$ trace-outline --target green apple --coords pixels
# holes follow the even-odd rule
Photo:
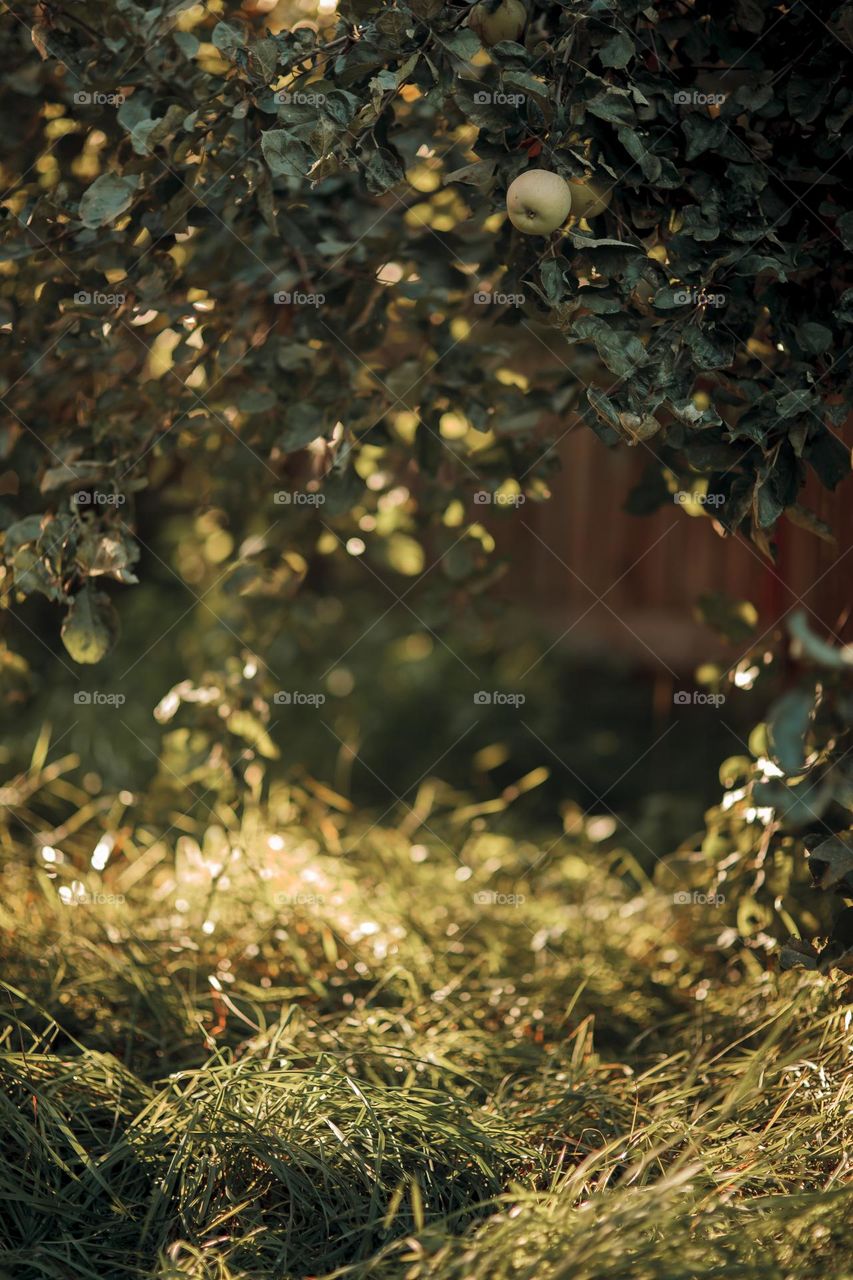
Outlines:
[[[571,192],[571,212],[574,217],[587,219],[598,216],[610,205],[612,190],[603,184],[585,180],[569,180],[568,185]]]
[[[507,192],[506,203],[508,215],[513,225],[525,234],[546,235],[561,226],[566,219],[572,207],[572,194],[569,184],[557,174],[543,169],[530,169],[519,175],[511,184]]]
[[[480,38],[484,45],[491,46],[504,41],[517,41],[524,29],[527,19],[527,12],[523,0],[500,0],[496,3],[492,0],[481,0],[471,8],[468,18],[468,25]]]

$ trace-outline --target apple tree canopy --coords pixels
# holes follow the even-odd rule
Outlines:
[[[474,492],[510,481],[543,492],[556,441],[579,413],[607,446],[641,448],[650,465],[632,506],[647,511],[668,498],[667,478],[705,482],[724,498],[715,513],[722,530],[745,532],[769,555],[775,525],[789,512],[819,528],[797,499],[808,472],[833,489],[851,469],[842,433],[850,411],[853,98],[849,63],[853,5],[722,0],[641,5],[630,0],[530,3],[523,40],[485,47],[467,23],[468,6],[434,0],[345,0],[313,21],[273,22],[219,1],[13,3],[2,22],[4,135],[0,300],[4,361],[0,485],[4,603],[39,592],[62,608],[65,644],[74,660],[93,663],[109,648],[121,596],[103,582],[136,583],[135,506],[188,466],[204,478],[201,499],[225,509],[243,538],[264,529],[285,548],[293,536],[273,497],[296,477],[324,494],[323,522],[344,538],[354,531],[353,510],[375,510],[385,492],[405,483],[410,533],[429,542],[454,582],[475,582],[490,572],[486,547],[443,520],[451,501],[475,515]],[[519,235],[503,214],[508,183],[531,165],[612,190],[609,209],[548,238]],[[324,533],[310,510],[297,518],[306,547]]]

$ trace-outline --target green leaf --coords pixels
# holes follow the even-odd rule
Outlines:
[[[775,778],[770,781],[753,784],[752,798],[756,806],[773,808],[784,830],[794,832],[806,831],[820,821],[831,801],[830,792],[825,788],[821,789],[810,778],[790,786],[783,779]]]
[[[685,328],[682,335],[684,342],[691,350],[698,368],[704,370],[730,367],[734,358],[733,340],[720,337],[707,329],[691,325]]]
[[[307,148],[287,130],[277,129],[263,132],[261,136],[261,151],[273,176],[284,176],[294,179],[302,179],[310,168],[311,160]]]
[[[564,295],[565,287],[562,270],[556,260],[548,260],[541,265],[540,274],[544,294],[550,305],[555,306]]]
[[[548,95],[548,84],[544,81],[523,70],[506,70],[503,75],[504,84],[520,89],[527,93],[546,99]]]
[[[806,736],[815,707],[816,692],[812,690],[792,690],[779,699],[770,710],[767,721],[769,745],[772,758],[787,775],[798,774],[802,769],[806,754]]]
[[[630,156],[639,166],[645,179],[649,182],[656,182],[661,172],[661,161],[649,148],[641,137],[633,128],[622,127],[617,130],[618,138]]]
[[[681,285],[676,286],[668,285],[659,289],[655,294],[652,300],[652,304],[656,310],[666,311],[694,305],[692,299],[692,292]]]
[[[808,970],[817,971],[819,964],[819,954],[813,945],[806,940],[795,938],[790,938],[781,947],[779,953],[779,961],[781,970],[785,971],[795,968],[804,968]]]
[[[601,119],[617,125],[621,124],[630,125],[636,121],[636,114],[632,105],[623,91],[609,85],[607,89],[586,102],[585,106],[587,111]]]
[[[637,337],[629,332],[613,328],[604,320],[596,316],[585,316],[576,321],[573,326],[573,333],[580,339],[593,342],[601,358],[609,369],[621,377],[627,377],[646,361],[646,349]]]
[[[806,444],[802,455],[814,469],[826,487],[833,489],[851,474],[851,448],[835,435],[824,429]]]
[[[104,531],[94,524],[87,522],[84,532],[77,546],[75,557],[77,563],[89,578],[105,575],[125,584],[137,583],[138,579],[130,567],[139,559],[139,548],[124,532]]]
[[[769,464],[763,465],[757,474],[754,495],[754,509],[757,525],[763,529],[771,529],[782,514],[796,499],[800,481],[800,468],[788,451],[783,450],[779,452],[775,465],[769,470]]]
[[[719,150],[726,137],[726,127],[722,120],[712,118],[703,112],[695,112],[687,116],[682,122],[682,129],[687,140],[687,145],[685,157],[689,162],[706,152]]]
[[[328,429],[328,424],[325,415],[316,405],[309,403],[295,403],[288,410],[285,416],[285,422],[281,437],[281,447],[288,451],[294,451],[303,448],[313,440],[325,434]]]
[[[342,90],[335,90],[325,95],[320,110],[343,129],[349,125],[360,105],[359,99],[352,94]]]
[[[242,32],[220,20],[215,26],[210,38],[212,44],[228,57],[232,57],[238,49],[243,48],[246,42],[245,37]]]
[[[471,185],[477,187],[483,192],[490,191],[494,185],[496,165],[494,161],[478,161],[444,174],[443,185],[455,182]]]
[[[404,180],[404,172],[402,164],[393,152],[386,148],[381,148],[368,154],[365,166],[365,170],[369,188],[375,193],[380,194]]]
[[[816,355],[823,354],[830,350],[833,342],[833,333],[829,328],[819,323],[811,321],[805,321],[796,328],[795,335],[797,343],[806,355]]]
[[[817,405],[817,398],[813,390],[806,388],[800,388],[788,392],[776,400],[775,411],[779,417],[785,419],[815,413]]]
[[[439,39],[440,46],[449,51],[456,57],[466,62],[470,62],[481,50],[482,46],[480,41],[476,34],[465,26],[450,34],[443,34]]]
[[[585,419],[605,445],[611,447],[621,442],[623,438],[618,413],[612,402],[605,393],[595,388],[591,387],[586,390],[589,407],[584,413]]]
[[[251,42],[249,49],[252,71],[257,78],[265,83],[272,81],[275,77],[278,63],[279,47],[275,38],[269,37]]]
[[[603,66],[616,69],[625,68],[634,55],[634,43],[625,32],[619,32],[598,50],[598,56]]]
[[[840,323],[849,327],[853,327],[853,289],[847,289],[840,298],[838,307],[832,313]]]
[[[35,541],[40,537],[44,522],[42,516],[38,514],[32,514],[12,524],[4,532],[4,555],[10,556],[23,546]]]
[[[809,850],[808,858],[813,877],[820,888],[853,897],[853,832],[848,831],[841,835],[834,835]]]
[[[185,56],[190,59],[194,58],[197,53],[200,46],[200,40],[191,32],[177,31],[172,33],[172,38]]]
[[[88,187],[80,201],[79,212],[80,219],[87,228],[94,229],[112,222],[129,208],[140,181],[137,175],[121,176],[111,173],[104,173]]]

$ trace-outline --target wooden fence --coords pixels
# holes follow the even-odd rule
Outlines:
[[[649,517],[631,516],[621,508],[649,458],[644,449],[605,449],[587,427],[571,429],[558,446],[562,466],[552,481],[552,500],[542,504],[526,503],[513,518],[510,586],[513,596],[545,618],[558,635],[568,631],[564,642],[581,648],[606,646],[650,662],[684,668],[709,654],[709,630],[691,618],[691,607],[702,593],[722,592],[735,599],[751,601],[758,610],[762,629],[770,628],[800,600],[827,632],[850,641],[853,636],[853,622],[847,625],[853,599],[853,487],[849,481],[830,494],[812,476],[800,500],[830,524],[837,536],[837,548],[784,520],[778,528],[779,559],[772,566],[753,544],[741,538],[720,538],[707,517],[690,518],[675,502]]]

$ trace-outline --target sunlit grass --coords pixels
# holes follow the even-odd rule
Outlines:
[[[315,784],[273,791],[268,807],[216,811],[204,831],[158,836],[121,805],[121,836],[111,846],[98,834],[111,800],[96,797],[85,811],[76,784],[43,773],[11,791],[0,916],[2,955],[0,1274],[24,1280],[345,1276],[454,1280],[648,1277],[849,1275],[853,1013],[839,981],[764,973],[746,953],[725,962],[715,949],[714,907],[679,907],[588,821],[572,830],[514,838],[448,788],[426,783],[411,808],[374,822]]]

